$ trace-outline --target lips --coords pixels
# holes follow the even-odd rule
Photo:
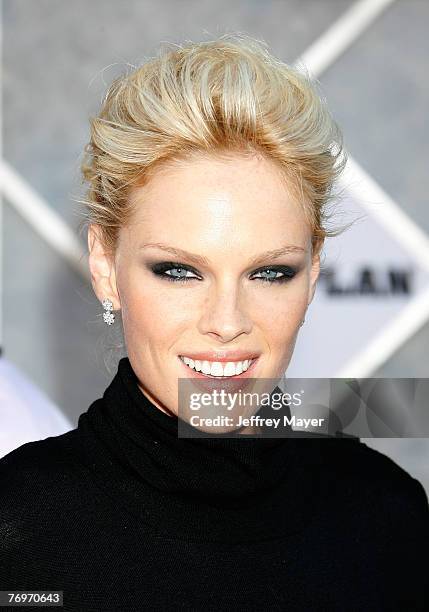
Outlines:
[[[193,377],[200,378],[208,378],[224,380],[236,379],[249,377],[249,372],[251,372],[250,375],[251,376],[255,365],[259,358],[253,358],[250,364],[246,370],[239,374],[235,374],[228,376],[222,375],[218,376],[210,374],[206,374],[202,372],[195,370],[187,365],[179,356],[180,360],[187,370]],[[228,362],[225,359],[224,363]]]
[[[210,392],[216,389],[219,390],[223,389],[229,392],[235,392],[240,388],[247,387],[253,377],[255,377],[255,369],[260,359],[256,357],[247,370],[238,375],[228,376],[217,376],[207,375],[192,369],[182,361],[178,355],[178,360],[182,366],[183,378],[188,378],[192,379],[194,385],[195,385],[205,392]]]
[[[258,358],[261,353],[257,351],[241,350],[236,349],[236,350],[221,351],[223,350],[196,352],[185,352],[181,355],[190,358],[194,360],[214,362],[242,361],[254,359]]]

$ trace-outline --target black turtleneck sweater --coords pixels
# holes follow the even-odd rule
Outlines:
[[[0,460],[0,590],[63,590],[64,609],[81,611],[184,610],[373,612],[429,610],[427,555],[429,550],[429,507],[422,485],[387,457],[371,449],[357,439],[313,438],[178,437],[177,419],[160,411],[141,392],[128,358],[122,358],[114,378],[101,399],[96,400],[80,418],[76,429],[59,436],[25,444]]]

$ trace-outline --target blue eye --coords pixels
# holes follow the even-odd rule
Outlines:
[[[295,276],[296,272],[295,270],[287,266],[275,266],[271,267],[264,268],[256,272],[255,274],[259,273],[262,274],[266,273],[269,276],[261,277],[256,277],[264,282],[273,283],[281,283],[286,282],[291,279]]]
[[[151,269],[158,276],[168,281],[173,282],[186,282],[190,280],[197,279],[199,278],[191,268],[185,265],[172,262],[164,262],[162,263],[153,265]],[[194,274],[194,276],[189,276],[188,273]]]
[[[197,273],[189,266],[175,262],[162,262],[151,266],[151,269],[154,274],[170,282],[187,282],[191,280],[201,280]],[[268,284],[283,283],[293,278],[297,271],[287,266],[274,266],[260,269],[255,272],[252,276],[256,274],[267,274],[267,276],[260,276],[254,278]]]

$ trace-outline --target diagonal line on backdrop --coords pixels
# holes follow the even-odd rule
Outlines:
[[[378,16],[392,4],[396,0],[361,0],[356,2],[343,14],[300,56],[295,65],[302,63],[307,67],[314,76],[318,76],[326,69],[333,64],[338,57],[351,46],[356,39],[375,21]]]
[[[429,319],[429,285],[425,290],[407,303],[396,317],[384,327],[365,349],[361,351],[337,372],[336,378],[362,378],[369,377],[379,367],[403,344],[416,333],[419,328]]]
[[[66,260],[75,270],[87,280],[90,279],[85,254],[78,238],[75,233],[52,207],[41,197],[37,193],[5,160],[0,160],[0,182],[2,193],[6,199],[44,241],[51,246],[53,250]]]
[[[345,169],[340,181],[350,194],[364,206],[373,218],[393,236],[397,242],[403,245],[408,252],[412,254],[419,263],[429,272],[429,235],[416,224],[404,211],[354,159],[349,158]]]

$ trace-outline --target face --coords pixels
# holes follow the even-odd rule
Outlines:
[[[94,289],[100,301],[107,297],[112,300],[115,310],[121,309],[128,357],[144,394],[164,412],[178,414],[178,378],[221,374],[210,362],[246,362],[240,366],[229,365],[228,375],[236,375],[252,361],[247,372],[240,374],[259,378],[278,378],[287,370],[306,308],[312,300],[319,271],[319,257],[311,252],[311,233],[300,204],[293,197],[275,165],[259,156],[246,158],[236,153],[228,158],[200,157],[163,168],[146,186],[135,188],[130,196],[135,207],[130,223],[120,230],[115,258],[105,256],[94,225],[89,230],[90,267]],[[191,359],[205,367],[199,374],[184,363],[180,356]]]

